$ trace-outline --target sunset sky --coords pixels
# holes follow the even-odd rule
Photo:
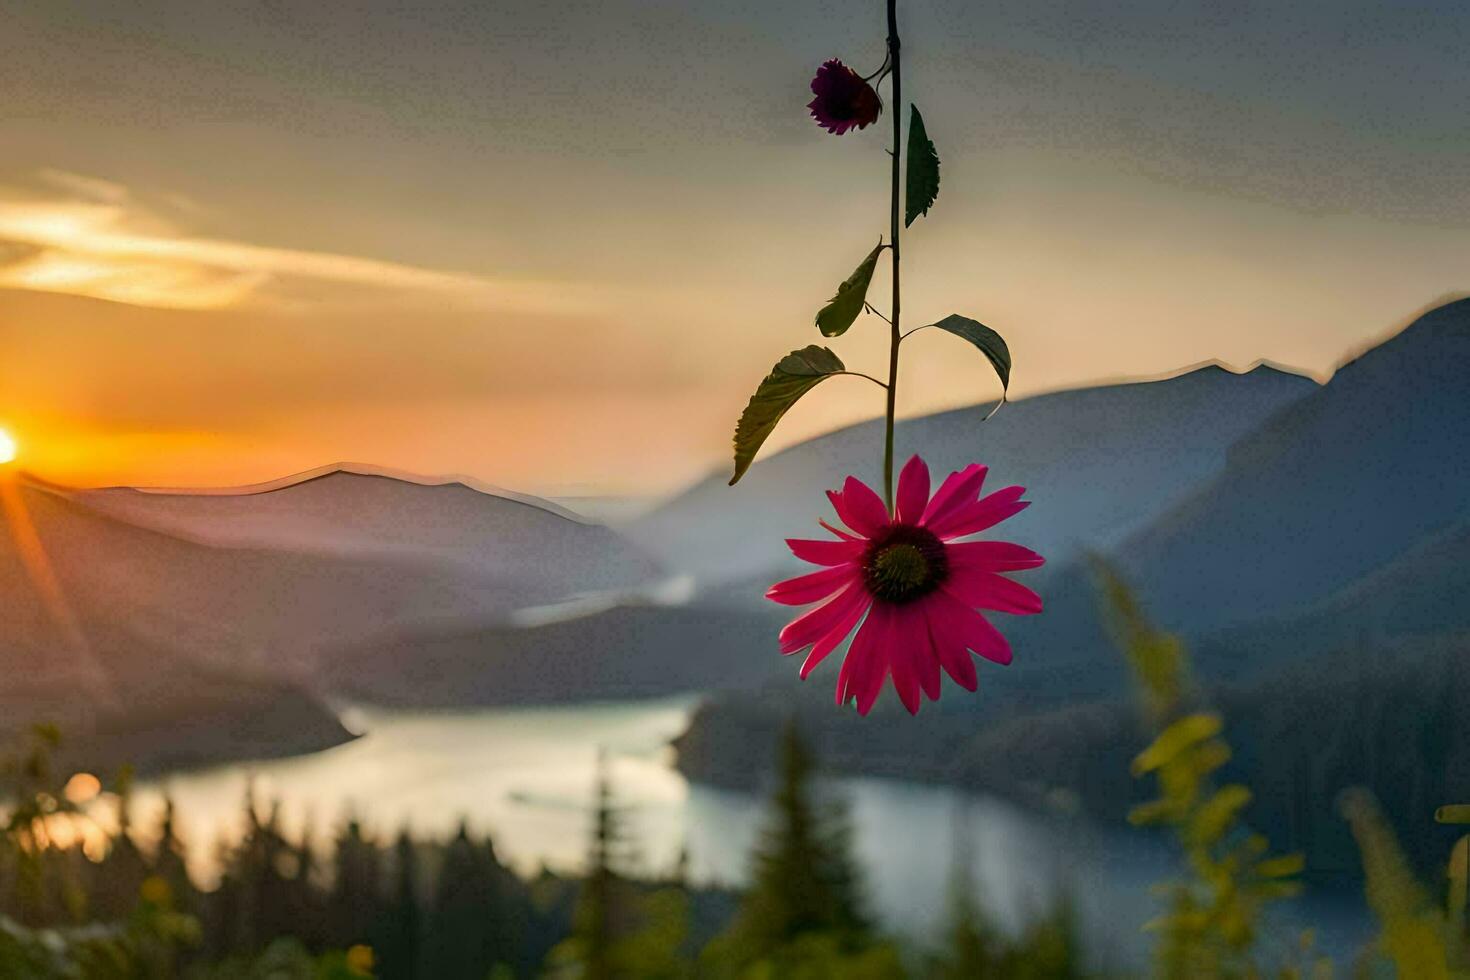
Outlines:
[[[460,472],[531,493],[664,493],[726,462],[730,431],[750,391],[783,352],[820,340],[811,317],[886,228],[886,127],[836,138],[805,117],[811,72],[834,55],[869,71],[883,59],[881,0],[661,0],[359,2],[0,2],[0,426],[16,436],[24,466],[63,482],[177,485],[246,483],[346,458],[428,473]],[[959,311],[1001,330],[1015,353],[1014,394],[1165,372],[1212,357],[1242,368],[1263,357],[1325,377],[1340,359],[1441,297],[1470,287],[1470,3],[1222,3],[1217,0],[902,0],[907,97],[920,104],[943,163],[940,199],[905,239],[905,317],[917,324]],[[907,415],[993,398],[999,390],[984,362],[952,339],[930,332],[908,345],[900,406]],[[880,393],[852,378],[827,383],[790,415],[773,446],[881,412]],[[833,345],[852,368],[882,371],[887,336],[870,317]]]

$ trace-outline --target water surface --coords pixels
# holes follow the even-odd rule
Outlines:
[[[618,800],[626,806],[642,869],[650,874],[671,868],[686,845],[695,881],[740,884],[764,817],[764,801],[751,795],[688,784],[673,768],[669,741],[684,728],[697,699],[684,697],[643,702],[444,712],[400,712],[356,707],[343,716],[362,736],[351,743],[317,754],[174,775],[138,787],[138,823],[151,826],[167,792],[174,800],[191,862],[205,881],[217,874],[218,833],[237,838],[244,825],[243,802],[250,785],[262,810],[279,801],[282,825],[293,837],[309,822],[324,843],[350,814],[383,839],[406,827],[418,836],[448,836],[464,821],[474,832],[492,834],[502,859],[529,874],[543,864],[558,870],[577,871],[585,853],[597,755],[606,751]],[[1001,927],[1014,931],[1065,893],[1074,899],[1089,948],[1108,963],[1138,963],[1146,950],[1138,927],[1158,911],[1148,887],[1170,873],[1169,853],[1153,839],[1023,810],[1002,800],[931,785],[867,778],[837,780],[832,788],[852,810],[855,852],[864,867],[870,904],[887,923],[921,939],[939,929],[956,868],[968,864],[982,900]],[[1324,903],[1309,903],[1283,916],[1288,923],[1309,916],[1330,946],[1346,948],[1363,932],[1361,917]]]

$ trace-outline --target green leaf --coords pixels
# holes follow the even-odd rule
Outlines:
[[[935,326],[968,341],[980,350],[991,363],[1002,383],[1003,389],[1002,402],[1006,400],[1011,370],[1011,358],[1008,346],[1000,334],[975,320],[958,315],[951,315],[938,322]]]
[[[734,456],[735,470],[729,485],[734,485],[748,469],[760,447],[784,415],[801,396],[827,377],[845,371],[844,363],[828,348],[811,345],[783,357],[758,387],[739,420],[734,439]]]
[[[911,105],[911,114],[908,133],[907,150],[908,159],[905,196],[906,208],[905,228],[909,226],[922,214],[926,214],[936,199],[939,188],[939,159],[934,145],[927,135],[922,116],[916,106]]]
[[[1127,813],[1127,820],[1132,824],[1139,826],[1161,823],[1171,820],[1175,816],[1178,806],[1170,800],[1154,800],[1146,803],[1136,805]]]
[[[824,337],[837,337],[846,332],[862,310],[869,285],[879,256],[884,247],[881,242],[866,257],[848,279],[839,286],[836,294],[818,313],[814,321]]]
[[[1140,776],[1157,769],[1171,762],[1188,748],[1211,739],[1220,732],[1223,723],[1217,715],[1200,713],[1186,716],[1173,723],[1160,733],[1151,745],[1135,758],[1132,769],[1135,776]]]
[[[1278,856],[1262,861],[1255,866],[1255,872],[1258,877],[1265,878],[1279,878],[1295,876],[1301,873],[1305,867],[1304,855],[1294,853]]]
[[[1189,832],[1195,843],[1210,844],[1220,840],[1234,824],[1241,810],[1251,802],[1252,794],[1248,788],[1239,784],[1229,784],[1219,789],[1199,807],[1194,816]]]

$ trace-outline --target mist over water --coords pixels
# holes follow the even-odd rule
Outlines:
[[[243,800],[251,782],[262,813],[279,800],[281,824],[292,838],[310,824],[321,847],[340,823],[353,815],[382,840],[406,826],[419,836],[449,837],[464,819],[474,831],[491,833],[501,857],[527,875],[545,866],[575,872],[584,858],[598,748],[609,753],[617,800],[626,808],[641,872],[652,875],[670,869],[687,843],[693,880],[740,886],[766,811],[763,798],[689,783],[674,768],[669,741],[683,729],[697,698],[681,697],[641,702],[445,712],[405,712],[353,707],[343,717],[365,734],[354,742],[313,755],[178,774],[140,784],[135,796],[135,826],[152,828],[167,793],[174,800],[190,862],[202,881],[211,883],[218,874],[216,833],[238,835],[243,828]],[[1139,927],[1157,911],[1148,887],[1171,873],[1170,856],[1158,841],[1029,811],[999,800],[932,785],[864,778],[835,780],[831,788],[848,802],[870,905],[888,925],[924,942],[941,929],[957,862],[968,856],[979,897],[999,926],[1016,931],[1064,893],[1076,902],[1086,946],[1101,963],[1138,964],[1147,951]],[[1362,924],[1319,901],[1291,909],[1284,922],[1312,921],[1324,945],[1352,941]]]

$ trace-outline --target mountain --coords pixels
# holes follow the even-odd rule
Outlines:
[[[348,696],[421,705],[561,700],[749,686],[786,671],[774,644],[784,611],[751,600],[761,592],[748,577],[786,562],[782,536],[810,530],[825,501],[820,492],[846,472],[864,470],[877,443],[877,427],[862,425],[813,440],[756,465],[736,489],[716,475],[621,531],[677,571],[697,574],[703,591],[689,606],[630,604],[520,630],[500,624],[407,633],[325,656],[323,682]],[[1087,540],[1109,541],[1224,466],[1224,448],[1254,420],[1314,389],[1309,380],[1261,366],[1241,376],[1211,366],[1165,381],[1059,393],[1017,402],[981,426],[985,406],[904,422],[900,435],[940,465],[959,466],[977,452],[992,464],[997,482],[1025,476],[1046,515],[1015,530],[1015,537],[1052,555],[1073,551]]]
[[[700,604],[668,606],[622,604],[583,616],[520,627],[494,625],[475,629],[409,634],[327,654],[321,660],[320,682],[343,697],[372,703],[410,707],[488,706],[651,697],[723,686],[750,687],[782,667],[778,657],[759,655],[782,625],[779,611],[736,610]]]
[[[658,564],[613,532],[549,501],[492,487],[465,477],[424,478],[359,464],[339,464],[264,484],[227,490],[158,491],[117,488],[76,492],[77,498],[92,508],[135,524],[213,545],[453,567],[482,589],[477,614],[482,617],[516,605],[548,602],[581,592],[631,588],[658,578]]]
[[[146,562],[180,559],[180,549],[197,548],[95,513],[47,487],[19,478],[0,481],[0,498],[7,527],[0,530],[0,608],[5,614],[0,638],[0,731],[11,734],[27,724],[50,721],[64,731],[66,757],[79,765],[106,769],[129,761],[148,767],[189,765],[226,758],[254,758],[327,748],[350,738],[333,714],[289,676],[198,656],[198,646],[213,643],[219,628],[179,630],[179,615],[165,600],[150,608],[119,599],[113,587],[131,580]]]
[[[1274,412],[1312,393],[1317,386],[1308,379],[1263,365],[1239,375],[1213,364],[1166,380],[1117,384],[1047,394],[1015,401],[982,423],[993,406],[983,405],[899,422],[895,436],[900,457],[920,450],[938,476],[976,460],[991,467],[988,487],[1025,484],[1035,505],[1005,524],[1008,536],[1046,555],[1054,567],[1085,548],[1112,546],[1224,468],[1226,448]],[[738,486],[726,487],[727,473],[716,473],[623,529],[628,536],[659,556],[671,568],[695,574],[703,586],[774,575],[795,564],[782,544],[783,538],[817,534],[816,519],[829,515],[823,492],[851,473],[879,486],[881,421],[872,421],[824,435],[756,463]]]
[[[1429,311],[1389,340],[1345,364],[1326,385],[1279,407],[1226,448],[1222,468],[1103,552],[1133,585],[1152,618],[1191,641],[1201,679],[1218,687],[1244,685],[1281,715],[1276,734],[1283,740],[1301,737],[1307,718],[1292,711],[1331,712],[1332,698],[1311,694],[1301,676],[1275,687],[1269,678],[1311,661],[1322,676],[1332,676],[1343,656],[1406,661],[1419,647],[1440,651],[1439,665],[1462,656],[1470,618],[1464,595],[1470,584],[1470,383],[1470,301],[1460,300]],[[840,726],[846,761],[864,772],[904,766],[908,745],[925,744],[946,758],[986,732],[1008,731],[997,760],[1031,738],[1060,744],[1058,759],[1081,747],[1064,736],[1069,727],[1085,732],[1091,705],[1115,701],[1128,689],[1127,673],[1109,638],[1088,564],[1081,559],[1063,563],[1040,583],[1045,613],[1000,622],[1017,653],[1007,669],[982,669],[980,695],[951,694],[910,721],[886,698],[866,724],[830,708],[831,674],[820,670],[809,684],[773,683],[758,691],[726,695],[700,711],[685,742],[693,766],[719,781],[755,762],[742,756],[744,744],[759,743],[789,710],[820,726]],[[1443,725],[1415,745],[1422,754],[1455,750]],[[1366,696],[1379,681],[1368,678],[1351,696]],[[1410,684],[1412,668],[1392,683]],[[1393,719],[1375,717],[1389,731]]]
[[[1253,829],[1269,834],[1276,851],[1304,851],[1315,876],[1356,877],[1360,859],[1336,805],[1343,789],[1366,787],[1380,800],[1412,857],[1428,872],[1439,867],[1458,833],[1425,818],[1443,801],[1460,798],[1470,774],[1470,739],[1464,732],[1461,707],[1470,696],[1470,632],[1437,637],[1379,641],[1370,649],[1344,649],[1271,667],[1243,683],[1211,685],[1205,698],[1224,718],[1233,757],[1219,778],[1243,782],[1256,792],[1247,817]],[[803,733],[830,771],[955,784],[1073,816],[1080,811],[1104,823],[1120,824],[1131,807],[1156,795],[1152,782],[1131,776],[1131,761],[1150,741],[1136,701],[1124,695],[1080,702],[1018,715],[1004,714],[977,724],[974,716],[950,710],[942,699],[914,720],[893,711],[864,719],[849,711],[798,709],[812,701],[774,684],[759,696],[720,697],[701,705],[690,728],[676,740],[678,767],[691,780],[750,790],[767,780],[770,740],[797,707]],[[1111,669],[1122,671],[1122,657],[1115,654]]]
[[[1279,412],[1231,448],[1225,472],[1117,550],[1116,559],[1134,575],[1159,617],[1168,625],[1196,633],[1287,611],[1327,598],[1470,514],[1470,300],[1462,299],[1426,313],[1393,338],[1344,365],[1326,386]]]
[[[571,615],[617,616],[620,603],[670,599],[656,562],[605,527],[586,522],[556,505],[449,481],[422,481],[359,468],[334,468],[235,492],[73,491],[26,479],[15,484],[40,544],[88,643],[94,634],[107,635],[109,664],[145,650],[163,650],[201,670],[247,669],[269,676],[295,678],[317,690],[395,701],[412,700],[424,663],[405,649],[457,632],[504,636],[500,648],[521,640],[520,623],[544,624],[525,635],[542,641],[566,630],[555,622]],[[488,684],[506,699],[545,699],[545,673],[526,668],[547,656],[543,648],[518,660],[474,655],[459,666],[460,703]],[[681,619],[654,628],[661,643],[675,634],[698,635],[697,625]],[[667,669],[646,669],[654,693],[669,692]],[[0,649],[0,663],[15,663],[17,651]],[[406,652],[401,656],[376,656],[386,646]],[[579,655],[602,649],[574,642]],[[98,685],[105,691],[119,682],[108,675]],[[609,696],[582,686],[588,696]]]
[[[1393,559],[1321,601],[1311,603],[1291,614],[1268,617],[1209,633],[1196,641],[1196,658],[1210,675],[1227,677],[1245,670],[1268,669],[1271,663],[1348,648],[1370,648],[1391,638],[1470,634],[1470,559],[1470,520],[1470,515],[1424,537]]]

